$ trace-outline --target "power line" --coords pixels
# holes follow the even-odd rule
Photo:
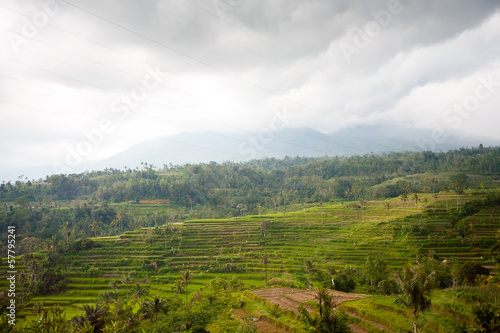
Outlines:
[[[265,44],[287,56],[291,59],[294,60],[293,56],[289,53],[281,48],[278,47],[261,38],[255,34],[250,31],[230,22],[225,20],[220,20],[227,24],[249,35]],[[364,131],[370,134],[376,135],[385,139],[408,146],[414,148],[421,149],[419,148],[401,141],[386,137],[378,133],[370,131],[362,127],[352,124],[348,124],[354,127]],[[187,0],[187,2],[196,7],[220,19],[219,15],[197,4],[190,0]],[[323,114],[334,118],[342,121],[341,119],[332,115]],[[316,68],[311,67],[306,64],[305,65],[309,67],[313,70],[321,70]],[[354,137],[352,137],[365,141],[367,141],[360,138]],[[388,146],[382,145],[386,147]],[[144,0],[147,1],[151,0]]]
[[[130,75],[138,77],[134,75],[124,71],[120,70],[115,67],[103,64],[87,57],[81,56],[83,55],[76,54],[70,51],[52,46],[46,43],[36,40],[39,42],[43,44],[51,46],[69,53],[74,55],[77,56],[82,57],[90,61],[101,64],[101,65],[106,66],[127,74]],[[335,142],[331,140],[327,140],[321,137],[316,136],[308,133],[303,133],[292,128],[291,130],[301,134],[307,135],[314,138],[328,142],[331,142],[335,144],[343,147],[349,149],[358,151],[362,152],[364,151]],[[256,102],[244,99],[248,102],[263,107],[268,108],[268,107]],[[364,140],[363,139],[352,136],[341,134],[342,135],[349,137],[355,138],[360,140]],[[220,70],[206,63],[202,62],[204,64],[220,71]],[[53,27],[57,29],[65,32],[70,34],[72,34],[59,28],[55,27],[51,25]],[[319,150],[309,147],[302,146],[302,147],[318,151]],[[242,97],[235,95],[231,95],[240,99],[243,99]],[[290,143],[285,141],[276,138],[277,141],[281,141],[286,143]],[[248,82],[248,83],[261,88],[266,89],[256,85],[250,82]],[[224,71],[223,72],[225,73],[234,77],[235,77],[235,76],[231,74]],[[113,23],[108,20],[104,19],[99,16],[98,17],[107,21],[113,24]],[[268,89],[268,93],[274,94],[275,93],[269,90]],[[122,27],[123,28],[134,33],[134,32],[129,29]],[[78,82],[83,83],[89,85],[88,83],[81,81]],[[19,14],[23,15],[25,15],[17,11],[14,11]],[[116,52],[118,51],[108,48],[106,48]],[[191,59],[196,60],[195,58],[190,57]],[[53,73],[53,74],[61,76],[59,74]],[[167,88],[171,89],[175,90],[175,89],[169,87]],[[97,87],[97,88],[101,89],[105,89],[103,88]],[[74,7],[76,7],[81,9],[81,8],[77,6]],[[148,38],[146,37],[141,35],[144,38]],[[183,92],[176,90],[181,93],[183,93]],[[323,153],[328,154],[327,152],[323,152]],[[67,78],[69,77],[62,76],[63,77]],[[311,108],[305,105],[304,106],[306,107]],[[254,116],[254,118],[260,119],[258,118]],[[114,80],[112,81],[119,82],[115,80]],[[201,98],[197,96],[196,96],[194,97]],[[12,9],[8,8],[6,8],[10,10]],[[246,82],[248,81],[244,80],[242,80]],[[83,9],[82,10],[89,12]],[[162,45],[166,47],[165,45],[161,44]],[[241,80],[240,78],[236,77],[236,78],[240,79]],[[94,43],[96,42],[90,41]],[[124,53],[118,52],[122,54]],[[82,37],[77,36],[80,38]],[[152,41],[154,40],[149,39]],[[176,75],[175,72],[174,75]],[[186,93],[184,93],[184,94],[188,94]],[[76,66],[71,66],[74,67]],[[164,106],[159,106],[162,107]]]
[[[37,39],[33,38],[36,42],[62,51],[98,64],[104,66],[111,68],[123,73],[139,78],[138,76],[109,65],[100,62],[73,52],[41,41]],[[292,128],[289,128],[289,130],[299,134],[305,135],[316,139],[335,144],[344,148],[365,153],[365,151],[335,142],[335,141],[316,136],[309,133],[302,132]],[[49,24],[48,25],[58,30],[81,39],[83,39],[95,44],[128,57],[130,56],[123,53],[102,45],[93,41],[71,33],[65,30],[59,28]],[[226,93],[225,94],[255,105],[268,109],[272,109],[271,108],[262,104],[255,102],[234,94]],[[218,104],[198,96],[183,92],[179,90],[169,87],[162,83],[162,85],[170,89],[189,96],[201,99],[215,105],[220,105]],[[258,120],[262,120],[254,115],[232,109],[229,110],[241,113]],[[28,16],[18,11],[2,6],[1,7],[10,10],[26,17]],[[151,65],[143,60],[131,57],[144,64]],[[165,71],[184,79],[182,76],[167,70],[163,70]],[[275,140],[287,143],[291,143],[276,138]],[[0,27],[6,30],[13,32],[12,30],[4,27]],[[342,134],[341,135],[349,137],[355,137],[343,134]],[[315,147],[310,149],[318,151]],[[325,154],[329,152],[321,152]],[[228,109],[225,105],[224,108]],[[69,66],[76,67],[71,65]]]
[[[209,131],[177,123],[172,121],[157,117],[137,112],[130,110],[130,112],[141,116],[163,121],[169,123],[170,123],[197,131],[205,132],[211,134],[225,138],[246,143],[246,141],[239,139],[223,134]],[[17,61],[0,56],[0,58],[12,61],[17,63],[23,65],[36,69],[79,82],[89,85],[93,86],[93,85],[62,75],[43,69]],[[51,88],[36,84],[31,83],[20,79],[14,78],[0,73],[0,77],[1,76],[27,84],[34,85],[45,89],[56,90],[58,89]],[[112,108],[113,108],[113,105],[108,104],[91,99],[78,96],[79,95],[72,94],[77,97]],[[269,149],[292,155],[295,153],[288,151],[279,148],[267,147]],[[293,143],[300,147],[312,150],[326,154],[329,152],[322,151],[312,147],[309,147]],[[166,107],[149,102],[143,102],[144,104],[148,104],[160,108],[166,108]],[[288,144],[292,143],[277,138],[273,138],[273,140],[280,141]],[[111,91],[111,90],[105,88],[101,88],[94,86],[96,88]]]
[[[144,39],[167,49],[182,56],[226,75],[262,90],[272,95],[278,96],[286,99],[293,103],[318,113],[335,118],[336,119],[342,121],[341,119],[330,114],[326,114],[307,105],[292,100],[287,97],[273,91],[269,89],[235,75],[194,57],[178,50],[132,30],[120,24],[114,22],[88,10],[67,1],[63,1],[68,4],[102,20],[120,28]],[[371,134],[375,134],[382,137],[385,137],[355,125],[350,125],[360,129]],[[391,138],[385,138],[401,144],[412,146]]]
[[[177,13],[172,10],[150,0],[143,0],[154,6],[158,7],[167,12],[195,26],[200,29],[205,31],[213,35],[226,39],[220,34],[212,31],[192,21]],[[277,64],[277,62],[269,58],[268,58],[261,54],[249,49],[242,45],[233,41],[229,40],[230,44],[234,44],[243,49],[247,51],[257,55],[274,64]],[[391,147],[374,142],[371,142],[367,140],[353,136],[345,134],[339,133],[338,134],[343,136],[357,139],[363,141],[371,143],[387,148],[391,148]],[[253,36],[253,34],[245,30],[239,29]],[[285,53],[285,51],[279,50]],[[271,44],[265,43],[269,45]],[[322,83],[317,82],[320,84]]]
[[[59,50],[101,65],[114,69],[118,71],[141,79],[141,77],[119,69],[113,66],[108,65],[76,53],[41,41],[36,39],[32,39],[42,44]],[[335,144],[344,148],[365,153],[364,151],[320,137],[307,133],[302,132],[292,128],[289,128],[290,131],[312,137],[321,140]],[[226,93],[231,96],[255,105],[269,109],[270,108],[262,104],[249,100],[237,95]],[[162,84],[162,85],[174,91],[204,100],[216,105],[218,104],[195,95],[189,94]],[[308,147],[295,143],[293,143],[294,145],[320,152],[327,155],[330,154],[325,151],[321,151],[316,148]],[[63,62],[53,59],[51,60],[58,61],[69,66],[91,73],[91,72]],[[68,79],[72,78],[38,68],[40,70],[45,71]],[[263,120],[253,115],[239,111],[239,112],[256,119]],[[292,143],[274,137],[274,140],[290,144]],[[88,85],[92,85],[82,81],[76,80],[75,81]],[[99,89],[108,90],[110,89],[95,86]],[[72,35],[72,34],[59,28],[57,29]],[[13,32],[13,31],[4,27],[0,27],[6,30]],[[28,50],[28,51],[39,55],[41,54]],[[180,76],[170,71],[166,71],[175,75]],[[107,78],[105,78],[117,82],[121,84],[123,83]],[[21,12],[15,11],[17,13],[23,15]],[[30,65],[24,64],[24,65],[36,68]],[[44,55],[40,55],[44,57],[51,58]],[[233,108],[229,110],[235,111]],[[94,42],[93,43],[100,45]]]

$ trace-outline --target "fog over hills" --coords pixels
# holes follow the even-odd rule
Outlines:
[[[486,146],[499,144],[498,140],[478,136],[474,137],[458,132],[443,132],[442,137],[435,134],[429,130],[421,130],[399,127],[372,127],[345,129],[329,135],[308,129],[285,129],[281,131],[262,131],[255,134],[228,134],[202,133],[183,134],[170,138],[159,139],[141,143],[109,158],[89,166],[90,169],[103,169],[107,167],[122,168],[126,166],[132,168],[139,166],[143,161],[161,168],[165,164],[207,163],[213,161],[218,163],[227,161],[242,162],[265,157],[282,158],[286,156],[304,156],[309,157],[362,155],[372,153],[378,154],[394,151],[419,151],[423,150],[446,151],[463,147],[477,146],[481,143]]]
[[[363,155],[372,153],[377,154],[392,152],[432,150],[436,152],[468,147],[477,146],[481,143],[485,146],[500,146],[499,140],[487,137],[474,136],[456,131],[448,131],[444,132],[402,127],[386,126],[368,126],[342,129],[332,134],[325,134],[309,129],[281,129],[274,131],[266,129],[256,133],[227,134],[221,133],[184,133],[171,137],[165,137],[140,143],[117,154],[96,162],[54,166],[50,165],[27,168],[0,168],[1,181],[16,180],[22,175],[30,179],[39,179],[48,175],[62,173],[66,174],[79,173],[89,170],[102,170],[108,168],[137,168],[144,162],[161,168],[165,165],[175,165],[215,162],[220,163],[228,161],[241,162],[267,157],[278,158],[300,156],[307,157]]]
[[[170,0],[154,1],[27,1],[3,0],[0,17],[5,34],[0,43],[0,180],[35,179],[54,173],[77,173],[91,169],[135,167],[145,162],[161,165],[217,161],[244,161],[261,157],[345,155],[378,153],[391,151],[446,150],[463,146],[494,145],[499,141],[500,69],[500,0],[470,1],[399,1],[377,0],[360,2],[335,0],[239,1]]]

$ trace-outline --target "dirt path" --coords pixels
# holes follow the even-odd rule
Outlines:
[[[288,331],[278,327],[276,327],[268,320],[266,318],[260,319],[254,317],[252,323],[256,328],[257,328],[258,332],[265,333],[284,333],[284,332],[288,333]],[[235,318],[243,318],[245,317],[252,316],[243,309],[233,309],[232,312],[232,316]]]
[[[370,320],[366,318],[360,316],[352,312],[346,311],[344,310],[349,316],[357,318],[362,320],[378,328],[387,332],[395,332],[389,329],[385,326],[381,324]]]

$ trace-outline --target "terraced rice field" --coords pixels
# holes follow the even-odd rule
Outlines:
[[[437,199],[432,194],[419,194],[420,202],[396,199],[366,202],[361,210],[358,201],[332,205],[314,205],[298,211],[216,220],[195,220],[171,224],[155,228],[143,228],[114,237],[95,238],[92,249],[79,251],[66,257],[68,289],[65,293],[53,296],[34,297],[18,316],[27,316],[32,306],[37,302],[43,302],[47,305],[58,304],[70,309],[69,313],[77,313],[83,304],[94,304],[105,290],[111,290],[109,282],[129,276],[128,282],[118,284],[118,292],[124,294],[137,283],[150,285],[151,294],[165,295],[174,292],[173,285],[179,271],[189,269],[195,272],[195,278],[189,286],[189,292],[202,289],[212,279],[218,276],[235,276],[246,284],[248,289],[255,289],[264,287],[265,271],[260,259],[263,254],[269,255],[268,274],[270,278],[274,275],[285,272],[296,278],[305,277],[303,260],[312,258],[318,268],[330,266],[343,267],[347,265],[355,268],[363,265],[368,255],[379,255],[388,262],[390,267],[400,267],[410,260],[415,260],[418,255],[433,250],[440,258],[464,260],[473,259],[487,265],[489,261],[481,251],[471,251],[472,245],[465,241],[460,243],[447,232],[451,227],[447,210],[457,204],[457,196],[449,194],[440,194]],[[500,228],[500,207],[488,207],[467,218],[467,223],[473,224],[475,241],[494,238],[496,230]],[[420,236],[418,230],[401,235],[400,230],[424,225],[431,233]],[[458,198],[460,204],[472,199],[483,197],[482,193],[470,192]],[[139,216],[141,205],[131,205]],[[89,276],[92,269],[95,276]]]

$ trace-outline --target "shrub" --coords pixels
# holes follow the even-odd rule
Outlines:
[[[89,277],[98,277],[102,275],[103,273],[100,268],[96,268],[96,267],[92,265],[89,269],[88,267],[87,273]]]
[[[351,273],[348,272],[349,268],[335,275],[333,281],[334,279],[334,289],[339,291],[350,292],[354,290],[356,286],[356,283],[353,278]]]
[[[93,248],[98,247],[96,243],[93,240],[84,238],[83,239],[79,239],[75,241],[69,243],[69,250],[72,251],[76,251],[87,250]]]
[[[459,267],[458,275],[460,280],[462,284],[467,285],[474,285],[477,276],[482,275],[486,276],[490,275],[490,271],[486,268],[476,263],[468,261]]]
[[[119,259],[115,262],[115,266],[120,267],[126,267],[131,265],[132,261],[130,258],[125,258],[123,259]]]

